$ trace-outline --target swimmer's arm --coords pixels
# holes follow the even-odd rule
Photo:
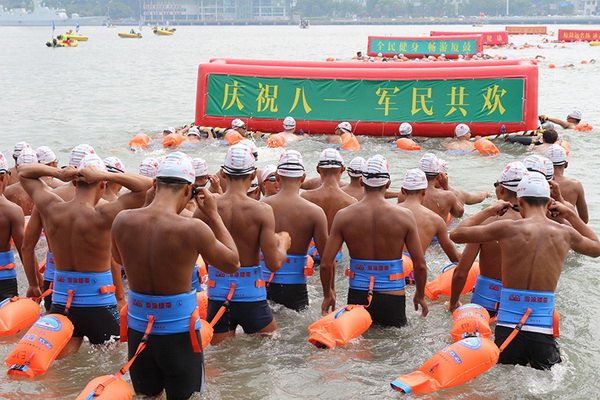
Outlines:
[[[499,239],[510,233],[510,226],[513,224],[508,221],[499,221],[482,226],[479,226],[487,219],[498,215],[502,215],[511,207],[511,203],[504,201],[497,201],[495,204],[481,211],[476,214],[461,221],[457,227],[450,232],[450,239],[456,243],[485,243]]]
[[[450,213],[453,217],[457,218],[461,218],[463,216],[464,212],[464,207],[462,203],[458,197],[452,193],[453,198],[453,202],[450,209]]]
[[[335,282],[336,268],[335,257],[343,243],[343,238],[340,227],[340,224],[339,211],[334,218],[330,233],[323,253],[322,254],[320,268],[320,276],[323,292],[323,300],[321,308],[322,313],[325,314],[335,309],[336,296],[335,287]]]
[[[147,177],[138,174],[128,173],[112,173],[100,171],[94,167],[87,166],[79,171],[79,172],[85,182],[98,182],[102,181],[111,182],[123,186],[131,192],[122,195],[115,201],[106,205],[104,210],[112,210],[115,214],[124,209],[128,209],[140,207],[144,204],[147,191],[152,187],[153,180]]]
[[[465,284],[472,265],[480,250],[480,243],[468,243],[462,254],[462,256],[455,269],[454,269],[451,287],[451,294],[448,307],[448,311],[452,313],[459,305],[459,298]]]
[[[115,295],[117,302],[117,307],[120,311],[120,309],[127,304],[121,274],[121,268],[119,267],[122,265],[113,258],[115,257],[111,257],[111,272],[113,280],[113,283],[115,287]]]
[[[561,120],[557,118],[554,118],[548,117],[548,121],[555,123],[561,126],[562,128],[567,129],[571,128],[574,124],[572,124],[566,121]]]
[[[554,212],[558,212],[558,217],[563,217],[570,223],[575,232],[569,228],[571,238],[571,248],[578,253],[594,257],[600,257],[600,241],[597,236],[579,217],[574,210],[562,204],[558,203],[551,206],[550,210]]]
[[[400,192],[396,192],[388,190],[387,189],[384,195],[384,196],[386,199],[393,198],[398,198],[398,197],[400,194]]]
[[[275,233],[275,218],[271,206],[265,203],[262,203],[264,208],[262,221],[260,231],[260,248],[264,256],[264,262],[266,266],[271,272],[275,272],[280,269],[282,264],[286,261],[287,251],[290,247],[291,241],[289,234],[286,232],[281,232]]]
[[[306,190],[312,190],[318,188],[321,184],[322,182],[320,178],[311,178],[313,179],[306,180],[302,183],[301,188],[301,189]]]
[[[28,297],[37,297],[41,295],[41,290],[43,279],[38,276],[38,262],[35,253],[35,249],[42,231],[42,225],[39,212],[36,207],[34,207],[30,218],[24,233],[22,249],[22,259],[25,274],[29,285],[26,295]],[[35,291],[40,291],[40,294]]]
[[[440,217],[438,220],[436,217],[436,225],[437,229],[436,231],[436,235],[441,246],[443,250],[446,254],[451,262],[458,262],[461,256],[460,254],[449,237],[446,223]]]
[[[582,221],[587,224],[589,221],[589,217],[587,203],[585,197],[585,193],[583,187],[580,182],[576,191],[577,193],[577,199],[576,204],[577,212]]]
[[[61,169],[41,164],[24,164],[19,167],[19,179],[23,187],[41,212],[46,212],[49,205],[55,202],[63,202],[63,199],[59,196],[44,182],[40,178],[46,176],[51,176],[66,182],[70,181],[76,178],[78,174],[77,170],[71,166]]]
[[[14,212],[11,212],[11,218],[10,233],[13,240],[18,253],[21,260],[23,262],[22,248],[24,233],[24,216],[21,208],[14,208]]]
[[[325,213],[320,207],[315,207],[315,224],[313,230],[313,237],[319,254],[324,254],[329,235],[328,231],[327,220]]]
[[[416,288],[413,300],[415,311],[418,311],[420,305],[422,312],[422,316],[426,316],[428,313],[428,307],[424,297],[424,291],[427,280],[427,267],[425,261],[416,223],[413,215],[412,214],[407,217],[411,221],[407,221],[408,231],[404,241],[407,249],[413,262],[414,275],[416,284]]]
[[[467,191],[456,190],[455,193],[464,204],[469,205],[479,204],[480,203],[487,198],[491,197],[490,192],[484,191],[473,193],[465,192]]]

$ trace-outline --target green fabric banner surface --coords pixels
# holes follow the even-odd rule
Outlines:
[[[471,55],[477,53],[477,40],[472,39],[466,40],[404,40],[392,39],[370,38],[371,42],[369,48],[372,52],[413,54],[460,54]]]

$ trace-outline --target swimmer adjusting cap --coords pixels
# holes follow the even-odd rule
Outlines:
[[[195,177],[199,177],[204,176],[208,174],[208,165],[206,161],[204,159],[200,158],[194,158],[192,160],[191,159],[195,174]]]
[[[13,158],[17,158],[22,150],[25,148],[27,148],[31,147],[27,142],[21,141],[17,143],[16,143],[14,147],[13,154]]]
[[[139,167],[140,175],[145,176],[151,178],[155,178],[158,171],[159,163],[157,159],[152,157],[147,157],[140,163]]]
[[[82,158],[77,168],[79,170],[80,170],[86,167],[91,166],[95,167],[99,170],[103,172],[107,172],[106,166],[102,160],[98,155],[94,154],[89,154]]]
[[[173,152],[166,157],[159,165],[156,178],[175,178],[187,181],[190,184],[195,182],[195,174],[191,159],[184,153],[180,152]]]
[[[517,190],[517,186],[523,178],[528,172],[524,164],[520,162],[512,162],[507,164],[505,168],[501,173],[499,177],[497,182],[503,187],[514,192],[518,191]]]
[[[407,136],[411,135],[413,130],[411,124],[405,122],[400,125],[399,130],[400,136]]]
[[[547,180],[552,179],[553,174],[553,166],[552,162],[545,157],[537,154],[528,156],[524,159],[523,163],[527,170],[531,172],[537,172],[545,176]],[[552,171],[550,174],[550,169],[552,169]]]
[[[245,122],[240,119],[234,119],[231,124],[232,128],[232,129],[241,128],[245,128],[246,126]]]
[[[433,176],[439,174],[440,170],[440,166],[438,158],[434,154],[430,153],[426,153],[426,154],[422,156],[418,163],[418,168],[423,171],[427,175],[431,175]]]
[[[417,168],[410,170],[406,172],[404,180],[402,187],[407,190],[417,190],[426,189],[428,185],[425,173],[421,170]]]
[[[460,124],[456,126],[455,131],[455,136],[457,137],[461,137],[469,133],[470,133],[470,128],[465,124]]]
[[[553,165],[560,166],[566,164],[567,160],[567,154],[565,149],[561,146],[557,144],[553,144],[548,150],[545,155],[548,159],[552,161]]]
[[[284,119],[283,124],[284,129],[291,129],[296,127],[296,122],[294,118],[290,116],[289,116]]]
[[[444,173],[447,174],[448,174],[449,165],[448,161],[442,159],[438,159],[439,165],[439,171]]]
[[[89,154],[95,154],[93,147],[87,144],[80,144],[72,149],[69,159],[69,165],[77,167],[83,158],[84,157]]]
[[[351,160],[351,161],[348,167],[347,168],[348,175],[351,177],[361,177],[364,166],[366,162],[365,158],[360,157],[356,157]]]
[[[252,181],[250,186],[247,190],[247,193],[251,193],[255,191],[258,187],[259,186],[258,179],[256,176]]]
[[[36,154],[38,159],[38,163],[46,165],[57,161],[57,158],[54,152],[47,146],[42,146],[36,149]]]
[[[366,162],[363,168],[362,177],[362,181],[366,186],[375,187],[380,187],[386,185],[390,181],[389,166],[386,160],[383,156],[379,155],[374,155]]]
[[[339,129],[345,132],[350,132],[352,131],[352,127],[350,123],[348,122],[341,122],[341,123],[337,125],[336,129]]]
[[[302,155],[297,151],[293,150],[289,150],[282,154],[279,160],[277,168],[277,174],[281,176],[288,177],[302,177],[305,172]]]
[[[573,109],[568,115],[569,118],[578,119],[576,120],[581,120],[582,118],[582,112],[578,109]]]
[[[6,173],[10,170],[9,169],[8,163],[3,153],[0,152],[0,173]]]
[[[343,159],[340,153],[335,149],[331,148],[327,148],[320,153],[318,163],[318,167],[323,168],[338,168],[343,167]]]
[[[224,164],[222,167],[225,173],[231,175],[238,175],[238,176],[250,174],[256,170],[255,163],[255,158],[249,149],[249,148],[242,144],[235,144],[237,145],[230,146],[226,155]]]
[[[277,168],[276,166],[272,164],[267,164],[262,170],[261,178],[263,182],[269,177],[269,175],[273,174],[276,172]]]
[[[534,173],[525,175],[519,184],[517,188],[517,197],[525,197],[550,198],[550,188],[548,183],[544,176],[540,174]]]
[[[116,157],[112,156],[104,159],[103,160],[108,172],[117,173],[125,173],[125,167],[121,160]]]
[[[35,151],[31,147],[27,147],[22,149],[16,161],[16,165],[29,164],[38,163],[37,155]]]

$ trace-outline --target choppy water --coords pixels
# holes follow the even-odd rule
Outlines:
[[[348,59],[359,50],[365,51],[367,35],[423,35],[436,26],[355,26],[349,27],[313,26],[305,31],[292,26],[226,26],[218,27],[179,27],[173,37],[156,37],[145,27],[142,40],[126,40],[116,37],[121,28],[83,27],[81,33],[89,35],[91,40],[72,49],[49,49],[43,45],[51,36],[50,28],[0,27],[3,40],[0,62],[0,150],[9,155],[15,142],[25,140],[35,146],[50,145],[65,163],[69,149],[80,142],[93,145],[101,156],[116,155],[124,161],[130,171],[136,171],[138,162],[148,154],[163,155],[162,148],[139,154],[129,153],[127,142],[136,132],[157,133],[167,126],[188,124],[194,118],[197,65],[214,57],[322,60],[328,57]],[[275,307],[275,312],[280,328],[274,341],[240,335],[223,345],[206,351],[207,385],[205,399],[365,399],[389,399],[401,397],[388,386],[395,377],[411,372],[450,342],[450,316],[444,313],[444,298],[430,304],[430,315],[424,319],[408,308],[409,327],[401,329],[371,328],[363,337],[342,348],[324,352],[308,344],[306,327],[319,318],[320,286],[316,276],[310,279],[311,308],[301,314]],[[600,361],[600,307],[597,289],[600,285],[595,259],[572,254],[567,261],[557,291],[557,307],[562,316],[560,343],[564,362],[548,373],[521,367],[497,366],[468,384],[429,395],[413,395],[420,399],[588,399],[597,397]],[[564,50],[545,43],[544,48],[490,50],[513,58],[546,55],[540,66],[540,112],[562,118],[575,106],[583,111],[585,121],[600,127],[598,83],[600,64],[580,64],[580,60],[600,59],[600,47],[569,43]],[[22,382],[0,377],[0,399],[30,399],[41,395],[49,399],[74,398],[92,377],[117,371],[125,361],[125,345],[108,352],[93,350],[85,342],[77,355],[55,363],[44,377]],[[526,149],[519,145],[500,144],[502,154],[494,158],[479,156],[458,156],[441,153],[439,141],[431,140],[423,146],[450,161],[450,184],[456,188],[474,191],[493,189],[492,183],[507,162],[523,159]],[[600,169],[598,129],[588,133],[561,132],[572,146],[568,175],[581,180],[587,192],[591,228],[600,232],[598,169]],[[377,138],[360,138],[364,148],[358,155],[384,154],[392,168],[393,188],[398,188],[406,170],[415,167],[420,153],[400,152]],[[205,157],[214,171],[220,166],[226,149],[211,142],[184,149],[189,154]],[[319,152],[326,146],[320,137],[294,144],[304,155],[310,177],[317,175],[314,166]],[[448,263],[440,248],[432,247],[427,254],[430,281]],[[281,151],[261,145],[259,166],[276,162]],[[338,269],[338,305],[344,303],[347,281],[341,273],[348,263],[346,257]],[[1,338],[0,359],[5,359],[19,338]],[[517,44],[542,42],[540,37],[513,37]],[[469,215],[482,208],[478,205],[466,207]],[[25,293],[24,278],[19,289]],[[549,62],[559,66],[548,70]],[[573,62],[572,68],[562,66]]]

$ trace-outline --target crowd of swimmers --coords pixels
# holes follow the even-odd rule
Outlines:
[[[277,163],[257,170],[258,148],[253,140],[243,139],[229,147],[221,169],[210,168],[205,160],[176,151],[157,159],[148,157],[141,162],[138,173],[128,173],[118,157],[100,158],[91,146],[82,143],[71,150],[67,167],[60,168],[52,150],[44,146],[35,150],[23,141],[14,146],[12,167],[0,153],[0,251],[0,291],[2,299],[18,295],[12,240],[22,262],[28,284],[26,296],[36,298],[51,286],[54,292],[43,299],[47,312],[67,315],[76,328],[61,357],[76,352],[85,336],[94,346],[114,342],[119,336],[119,310],[127,303],[128,347],[131,358],[142,340],[152,314],[153,324],[145,349],[131,366],[131,379],[136,393],[153,397],[165,390],[168,399],[183,399],[203,390],[203,354],[193,350],[190,334],[198,335],[199,324],[192,318],[203,283],[208,293],[208,322],[217,317],[212,342],[215,346],[242,328],[245,333],[269,335],[278,328],[268,300],[299,312],[309,306],[307,278],[314,270],[307,254],[313,245],[320,261],[318,272],[322,289],[321,312],[328,313],[341,303],[365,305],[375,324],[394,327],[406,326],[405,287],[414,282],[413,307],[426,317],[429,310],[423,295],[428,274],[424,254],[434,239],[452,262],[457,262],[448,310],[459,307],[459,296],[474,260],[479,257],[480,273],[471,300],[497,315],[496,343],[502,343],[529,307],[533,312],[513,342],[501,353],[500,362],[548,369],[562,360],[555,337],[554,294],[569,249],[593,257],[600,257],[600,240],[586,224],[589,218],[582,183],[565,175],[568,157],[564,148],[552,143],[521,161],[498,167],[498,179],[493,184],[498,202],[463,220],[449,234],[447,221],[464,216],[464,204],[476,204],[491,196],[488,192],[469,193],[449,186],[448,163],[429,152],[423,155],[416,166],[405,173],[399,193],[390,191],[390,168],[384,156],[355,157],[347,164],[338,150],[328,147],[319,154],[317,165],[318,178],[306,180],[306,165],[300,152],[284,148]],[[350,278],[347,297],[336,292],[336,270],[342,245],[346,245],[351,262],[345,274]],[[43,274],[38,271],[35,248],[43,231],[49,245]],[[403,278],[403,252],[412,258],[414,277]],[[339,124],[332,142],[341,142],[352,126],[346,122]],[[201,256],[207,266],[207,277],[198,279],[197,257]],[[469,135],[468,126],[458,124],[455,144]],[[284,131],[293,139],[295,122],[286,118]],[[569,115],[572,121],[551,120],[566,128],[582,115]],[[244,122],[236,119],[234,129],[246,130]],[[403,125],[398,132],[410,135],[410,126]],[[466,243],[461,254],[454,243]],[[351,183],[341,183],[346,172]],[[397,198],[398,205],[385,198]],[[25,229],[24,215],[30,216]]]

